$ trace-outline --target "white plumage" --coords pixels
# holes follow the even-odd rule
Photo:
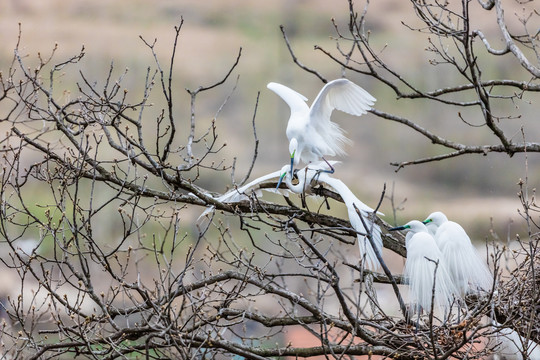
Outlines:
[[[424,222],[430,231],[434,236],[436,242],[444,258],[456,290],[456,296],[463,297],[471,290],[476,291],[480,289],[487,291],[491,289],[493,278],[488,268],[472,244],[470,238],[462,227],[457,223],[448,220],[445,214],[441,212],[434,212],[428,216]]]
[[[258,197],[262,196],[262,190],[274,192],[278,192],[280,189],[269,188],[265,188],[261,189],[260,184],[273,179],[279,178],[282,172],[288,170],[288,164],[282,168],[282,169],[262,176],[239,188],[233,189],[217,198],[218,201],[224,203],[231,203],[238,202],[244,200],[248,200],[250,195],[253,193]],[[288,195],[288,192],[284,191],[281,191],[284,195]]]
[[[222,203],[233,203],[245,200],[248,200],[251,194],[255,194],[256,198],[262,196],[262,190],[281,193],[286,196],[288,195],[288,191],[284,191],[274,188],[267,188],[261,189],[259,184],[274,179],[279,179],[281,174],[289,169],[289,165],[284,165],[282,169],[262,176],[241,187],[233,189],[214,199]],[[215,206],[210,206],[197,218],[199,220],[214,210]]]
[[[355,196],[352,192],[341,180],[333,178],[328,173],[321,173],[317,181],[325,183],[334,189],[338,193],[344,201],[348,211],[349,220],[353,228],[360,233],[367,234],[370,229],[372,232],[372,237],[379,253],[382,255],[382,251],[383,245],[381,231],[380,227],[372,219],[374,210],[365,204]],[[371,244],[366,236],[358,234],[357,236],[360,255],[368,269],[375,270],[379,267],[379,262]],[[369,229],[365,228],[364,224],[355,209],[354,204],[358,208],[365,222]]]
[[[216,198],[217,201],[224,203],[232,203],[244,200],[248,200],[251,194],[258,196],[262,194],[261,190],[265,190],[274,192],[278,191],[287,196],[289,191],[298,194],[307,193],[311,193],[312,187],[319,183],[326,184],[338,193],[344,201],[348,211],[348,215],[352,226],[356,231],[363,234],[367,234],[368,230],[372,231],[372,237],[380,254],[382,254],[382,241],[381,230],[379,226],[373,222],[371,215],[374,210],[359,200],[341,180],[333,178],[326,173],[320,171],[328,170],[328,165],[334,165],[339,162],[330,160],[329,164],[322,162],[315,163],[298,170],[296,174],[299,183],[293,184],[289,169],[289,165],[283,166],[281,170],[270,173],[260,177],[241,187],[230,191]],[[366,267],[374,270],[378,268],[379,264],[374,250],[366,237],[360,234],[357,236],[361,256],[365,259]],[[261,183],[272,180],[273,179],[283,179],[288,188],[287,190],[271,188],[260,188]],[[354,204],[358,208],[369,228],[365,228],[360,218],[354,208]],[[199,219],[212,211],[215,207],[211,206],[204,211],[199,217]]]
[[[310,193],[313,181],[317,180],[318,176],[322,175],[321,171],[329,171],[329,165],[332,166],[338,163],[338,161],[331,161],[327,164],[324,162],[318,162],[314,164],[311,164],[303,168],[298,170],[296,173],[298,180],[297,184],[293,184],[291,179],[289,170],[289,166],[287,165],[282,168],[281,178],[284,179],[288,189],[292,192],[297,194]]]
[[[501,329],[496,335],[496,340],[501,343],[493,355],[493,360],[523,360],[523,350],[527,350],[528,359],[533,360],[540,360],[540,346],[535,342],[531,340],[527,341],[519,335],[516,331],[509,328],[503,328],[502,325],[494,321],[493,323],[494,327]]]
[[[328,164],[321,162],[302,169],[297,171],[299,178],[302,177],[302,185],[293,185],[289,179],[288,186],[289,190],[269,187],[261,188],[261,184],[274,179],[279,180],[282,174],[289,171],[289,165],[285,165],[281,169],[262,176],[241,187],[233,189],[214,199],[222,203],[233,203],[249,199],[252,194],[258,197],[262,196],[262,190],[279,193],[285,196],[289,195],[289,191],[302,194],[306,176],[309,178],[308,185],[316,174],[321,170],[328,170]],[[200,215],[198,220],[214,210],[215,206],[210,206]],[[329,162],[333,165],[337,163],[336,161]]]
[[[429,232],[426,226],[421,221],[413,220],[402,226],[390,230],[408,230],[411,235],[406,243],[407,255],[404,274],[408,279],[410,303],[422,308],[427,312],[431,311],[432,299],[432,294],[434,294],[434,308],[447,309],[450,305],[453,298],[454,288],[442,254],[437,245],[433,237]]]
[[[289,105],[291,112],[286,131],[289,142],[289,150],[291,157],[291,173],[293,166],[298,164],[300,160],[307,163],[324,159],[324,156],[345,155],[344,144],[350,141],[345,136],[343,130],[335,123],[330,120],[332,111],[336,109],[353,115],[360,116],[369,110],[376,100],[366,91],[357,85],[346,79],[337,79],[328,83],[323,87],[310,108],[306,104],[307,98],[295,91],[283,85],[271,82],[266,86],[278,95]]]
[[[372,216],[374,210],[365,204],[355,196],[352,192],[341,180],[333,178],[327,173],[321,172],[324,162],[319,162],[316,168],[310,165],[298,171],[297,170],[298,184],[293,185],[291,181],[290,173],[285,166],[282,175],[288,188],[293,192],[297,193],[301,193],[310,189],[313,181],[325,184],[329,186],[340,195],[346,205],[351,226],[359,233],[357,236],[360,255],[368,269],[375,270],[380,266],[375,251],[371,245],[367,236],[360,234],[366,234],[371,230],[372,238],[380,255],[382,255],[382,249],[383,245],[381,231],[380,227],[373,221]],[[369,228],[367,230],[353,205],[356,205]],[[334,165],[336,161],[331,161],[329,165]]]

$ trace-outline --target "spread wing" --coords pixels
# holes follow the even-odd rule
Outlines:
[[[341,128],[330,120],[332,112],[335,109],[345,112],[352,115],[359,116],[366,113],[377,100],[361,87],[346,79],[337,79],[326,84],[320,92],[310,108],[310,124],[317,129],[318,134],[324,134],[330,148],[337,154],[343,154],[343,144],[348,142]]]
[[[330,121],[331,112],[335,109],[354,115],[359,116],[366,113],[371,107],[375,103],[376,99],[365,90],[347,79],[337,79],[326,84],[320,92],[311,107],[310,112],[312,120],[322,123]]]
[[[300,112],[308,113],[309,109],[306,103],[307,98],[301,94],[283,85],[273,82],[267,83],[267,88],[273,91],[285,101],[289,106],[291,110],[291,113]]]
[[[238,202],[244,200],[248,200],[250,195],[252,191],[255,191],[256,195],[259,196],[261,195],[259,185],[264,182],[273,179],[278,179],[283,171],[279,170],[262,176],[239,188],[233,189],[216,199],[224,203],[231,203]],[[264,189],[271,191],[275,189]]]

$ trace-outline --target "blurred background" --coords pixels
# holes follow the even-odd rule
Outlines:
[[[175,112],[178,118],[189,119],[189,94],[184,90],[212,84],[222,79],[235,60],[241,46],[242,54],[239,65],[226,84],[213,90],[198,101],[196,109],[200,133],[204,132],[227,97],[232,94],[216,120],[219,140],[228,144],[220,155],[228,166],[237,157],[236,181],[244,176],[251,162],[254,144],[251,123],[259,90],[260,94],[256,120],[260,156],[251,175],[252,179],[280,168],[289,159],[285,129],[289,114],[287,105],[265,87],[269,81],[280,82],[302,93],[312,101],[323,85],[316,77],[300,69],[291,59],[279,28],[284,26],[294,51],[303,64],[318,71],[329,80],[342,76],[342,70],[319,51],[314,50],[314,44],[335,52],[335,31],[331,19],[346,33],[349,13],[347,1],[309,0],[281,0],[264,2],[254,0],[160,1],[124,0],[113,1],[5,0],[0,2],[0,63],[2,70],[11,63],[20,23],[22,30],[21,47],[34,61],[38,53],[45,56],[58,44],[56,60],[64,60],[77,53],[84,44],[86,54],[79,67],[88,79],[103,83],[112,64],[117,75],[128,69],[123,85],[135,99],[142,94],[147,68],[155,66],[151,52],[142,42],[139,35],[151,43],[157,38],[155,50],[163,67],[167,70],[174,38],[174,28],[184,19],[174,69]],[[416,218],[423,218],[433,211],[440,210],[463,225],[477,241],[492,237],[491,227],[503,239],[523,230],[517,210],[521,206],[517,197],[519,179],[528,176],[530,190],[535,187],[539,177],[539,155],[529,154],[527,174],[524,155],[464,156],[442,162],[407,167],[396,173],[391,163],[426,157],[443,151],[400,124],[385,121],[368,114],[360,118],[334,113],[333,119],[345,129],[353,142],[336,173],[367,204],[375,206],[386,182],[388,195],[393,191],[396,205],[407,199],[397,217],[400,223]],[[418,25],[410,4],[405,1],[377,0],[370,5],[367,23],[373,45],[380,47],[384,59],[420,88],[435,89],[463,81],[450,68],[434,67],[428,64],[433,55],[423,50],[427,47],[426,36],[409,31],[402,23]],[[484,127],[469,127],[460,121],[456,109],[420,101],[400,100],[386,87],[358,74],[346,72],[346,76],[377,97],[376,109],[410,118],[435,133],[464,144],[494,144],[495,140]],[[535,141],[540,134],[540,127],[533,99],[524,99],[518,104],[509,102],[496,109],[504,114],[522,113],[523,117],[510,120],[504,126],[519,142],[523,125],[528,140]],[[512,58],[488,58],[478,50],[487,77],[501,78],[516,76],[517,62]],[[230,174],[224,172],[199,183],[221,193],[231,186]],[[499,40],[494,15],[482,13],[476,25],[495,41]],[[59,80],[67,93],[75,90],[80,76],[74,71]],[[388,222],[394,223],[390,201],[385,201],[382,208]],[[471,113],[468,119],[473,123],[481,118]],[[179,131],[180,138],[188,135]]]

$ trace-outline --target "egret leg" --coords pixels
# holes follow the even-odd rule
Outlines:
[[[469,309],[466,302],[464,298],[462,299],[460,299],[463,307],[463,320],[461,321],[466,321],[466,320],[469,315]]]
[[[418,333],[420,317],[421,307],[418,303],[417,306],[417,317],[415,329],[415,334],[417,334]]]
[[[465,300],[460,298],[458,301],[458,316],[457,323],[460,324],[461,322],[461,315],[463,309],[464,311],[464,321],[467,317],[468,313],[468,308],[466,302],[465,304]]]
[[[455,301],[455,299],[448,303],[450,304],[444,306],[443,309],[443,320],[441,326],[445,326],[447,323],[451,322],[452,313],[452,309]]]
[[[451,305],[448,309],[445,305],[444,310],[444,315],[443,320],[444,318],[442,325],[443,326],[450,320],[451,316]]]
[[[317,170],[316,174],[314,178],[315,181],[318,181],[320,173],[327,173],[332,174],[335,172],[335,168],[323,157],[321,155],[321,157],[326,163],[329,166],[330,170],[326,170],[322,169]]]
[[[329,166],[330,170],[320,170],[317,172],[322,172],[332,174],[335,172],[335,168],[323,157],[321,157],[326,163]]]

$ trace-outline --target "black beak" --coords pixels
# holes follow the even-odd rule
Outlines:
[[[399,227],[395,227],[388,229],[388,231],[392,231],[405,230],[405,226],[397,226]]]

